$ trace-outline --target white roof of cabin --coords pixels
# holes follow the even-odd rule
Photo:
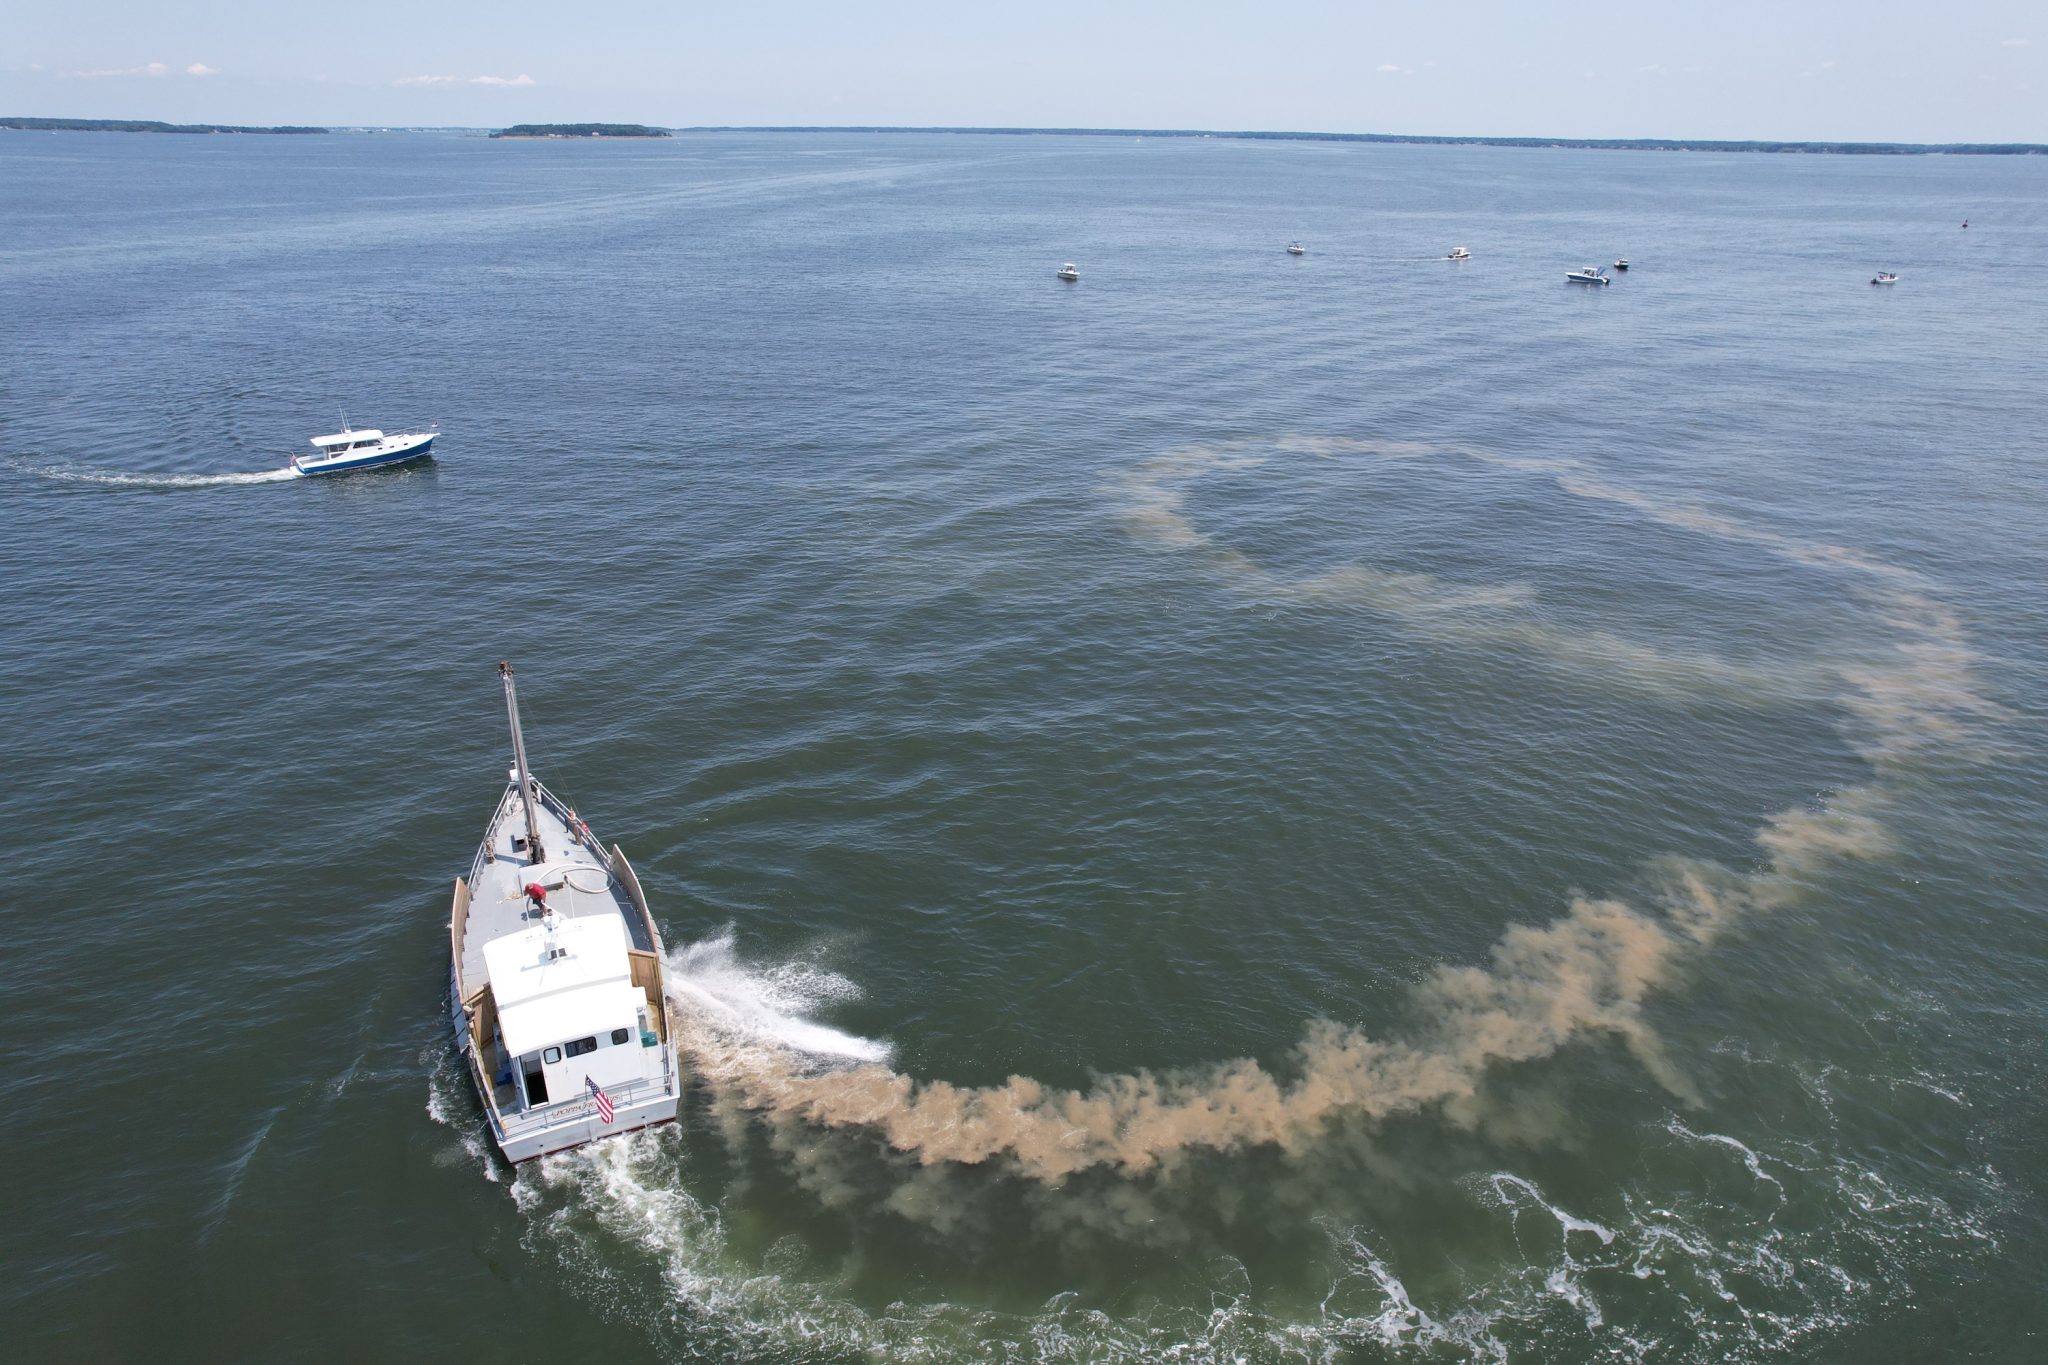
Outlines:
[[[548,930],[536,927],[489,941],[483,951],[507,1051],[516,1055],[587,1034],[632,1023],[642,992],[632,986],[625,927],[619,916],[558,917],[553,946],[567,951],[565,956],[548,959]]]
[[[635,986],[614,984],[590,986],[533,1001],[500,1014],[500,1030],[508,1053],[516,1057],[581,1037],[602,1035],[620,1027],[635,1028],[638,1010],[646,1005],[646,995]]]
[[[340,433],[312,438],[311,444],[317,447],[324,448],[364,441],[381,440],[385,434],[380,430],[368,429]]]

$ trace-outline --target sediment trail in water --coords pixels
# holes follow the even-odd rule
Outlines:
[[[1748,872],[1674,855],[1660,862],[1649,904],[1579,897],[1552,923],[1510,927],[1482,965],[1441,967],[1415,989],[1410,1034],[1383,1040],[1326,1020],[1312,1021],[1281,1075],[1245,1058],[1191,1071],[1106,1076],[1087,1089],[1053,1089],[1022,1075],[986,1088],[919,1080],[878,1063],[823,1069],[794,1050],[684,1010],[680,1042],[692,1066],[724,1103],[760,1113],[775,1124],[870,1129],[919,1162],[977,1164],[1000,1159],[1033,1178],[1055,1183],[1090,1168],[1153,1172],[1186,1152],[1267,1146],[1298,1154],[1340,1119],[1374,1121],[1433,1108],[1457,1123],[1482,1122],[1481,1086],[1495,1068],[1543,1058],[1584,1037],[1616,1037],[1664,1088],[1684,1102],[1697,1098],[1645,1019],[1644,1002],[1741,919],[1789,903],[1838,861],[1882,856],[1892,840],[1882,820],[1890,777],[1914,759],[1936,752],[1971,754],[1972,725],[1996,712],[1975,686],[1975,656],[1956,617],[1917,575],[1841,546],[1807,542],[1596,480],[1569,463],[1377,442],[1286,437],[1183,449],[1144,463],[1117,484],[1132,534],[1165,550],[1197,555],[1231,588],[1283,598],[1343,598],[1434,637],[1530,647],[1562,668],[1658,690],[1742,689],[1766,670],[1705,655],[1676,655],[1609,635],[1569,631],[1530,614],[1534,591],[1522,584],[1470,587],[1359,564],[1308,577],[1285,577],[1214,541],[1186,513],[1188,485],[1211,472],[1252,469],[1277,453],[1320,458],[1465,458],[1551,479],[1568,495],[1614,502],[1670,527],[1748,545],[1806,566],[1852,576],[1854,593],[1888,635],[1888,646],[1853,664],[1811,660],[1801,691],[1819,681],[1842,709],[1844,735],[1873,768],[1870,782],[1836,793],[1823,807],[1782,810],[1756,832],[1762,863]]]

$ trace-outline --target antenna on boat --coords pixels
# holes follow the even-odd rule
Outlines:
[[[534,787],[525,755],[516,698],[516,687],[512,668],[508,661],[501,660],[498,665],[505,694],[515,761],[516,779],[520,789],[527,830],[530,865],[538,866],[544,859],[537,818],[537,806]]]

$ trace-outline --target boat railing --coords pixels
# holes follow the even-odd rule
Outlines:
[[[550,811],[569,831],[576,844],[592,854],[606,871],[615,871],[612,856],[575,812],[537,779],[530,779],[542,806]],[[512,808],[501,801],[500,806],[487,827],[473,859],[472,878],[484,865],[495,848],[497,829]]]
[[[505,1139],[509,1140],[525,1134],[592,1117],[597,1113],[595,1100],[586,1090],[578,1097],[525,1111],[512,1112],[498,1111],[497,1118]],[[666,1054],[661,1078],[642,1078],[630,1082],[605,1085],[604,1092],[616,1110],[621,1110],[673,1093],[673,1072]]]

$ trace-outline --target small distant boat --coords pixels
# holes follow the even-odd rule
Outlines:
[[[1467,247],[1461,245],[1453,248],[1444,259],[1452,261],[1462,261],[1470,259],[1471,255]]]
[[[1290,242],[1286,249],[1287,253],[1291,255],[1298,256],[1304,255],[1306,250],[1305,245],[1298,240]]]
[[[349,430],[345,424],[343,432],[312,438],[313,454],[292,457],[287,467],[297,476],[329,475],[397,464],[428,456],[438,432],[388,435],[379,430]]]
[[[1570,282],[1605,286],[1611,284],[1611,279],[1595,266],[1589,265],[1579,270],[1567,272],[1565,278]]]
[[[1626,272],[1630,267],[1628,260],[1624,257],[1618,257],[1614,263],[1613,270]]]
[[[1070,262],[1062,265],[1056,273],[1058,279],[1070,282],[1078,281],[1080,274],[1076,265]]]
[[[1898,282],[1899,276],[1895,273],[1879,271],[1870,282],[1874,285],[1890,285]]]

